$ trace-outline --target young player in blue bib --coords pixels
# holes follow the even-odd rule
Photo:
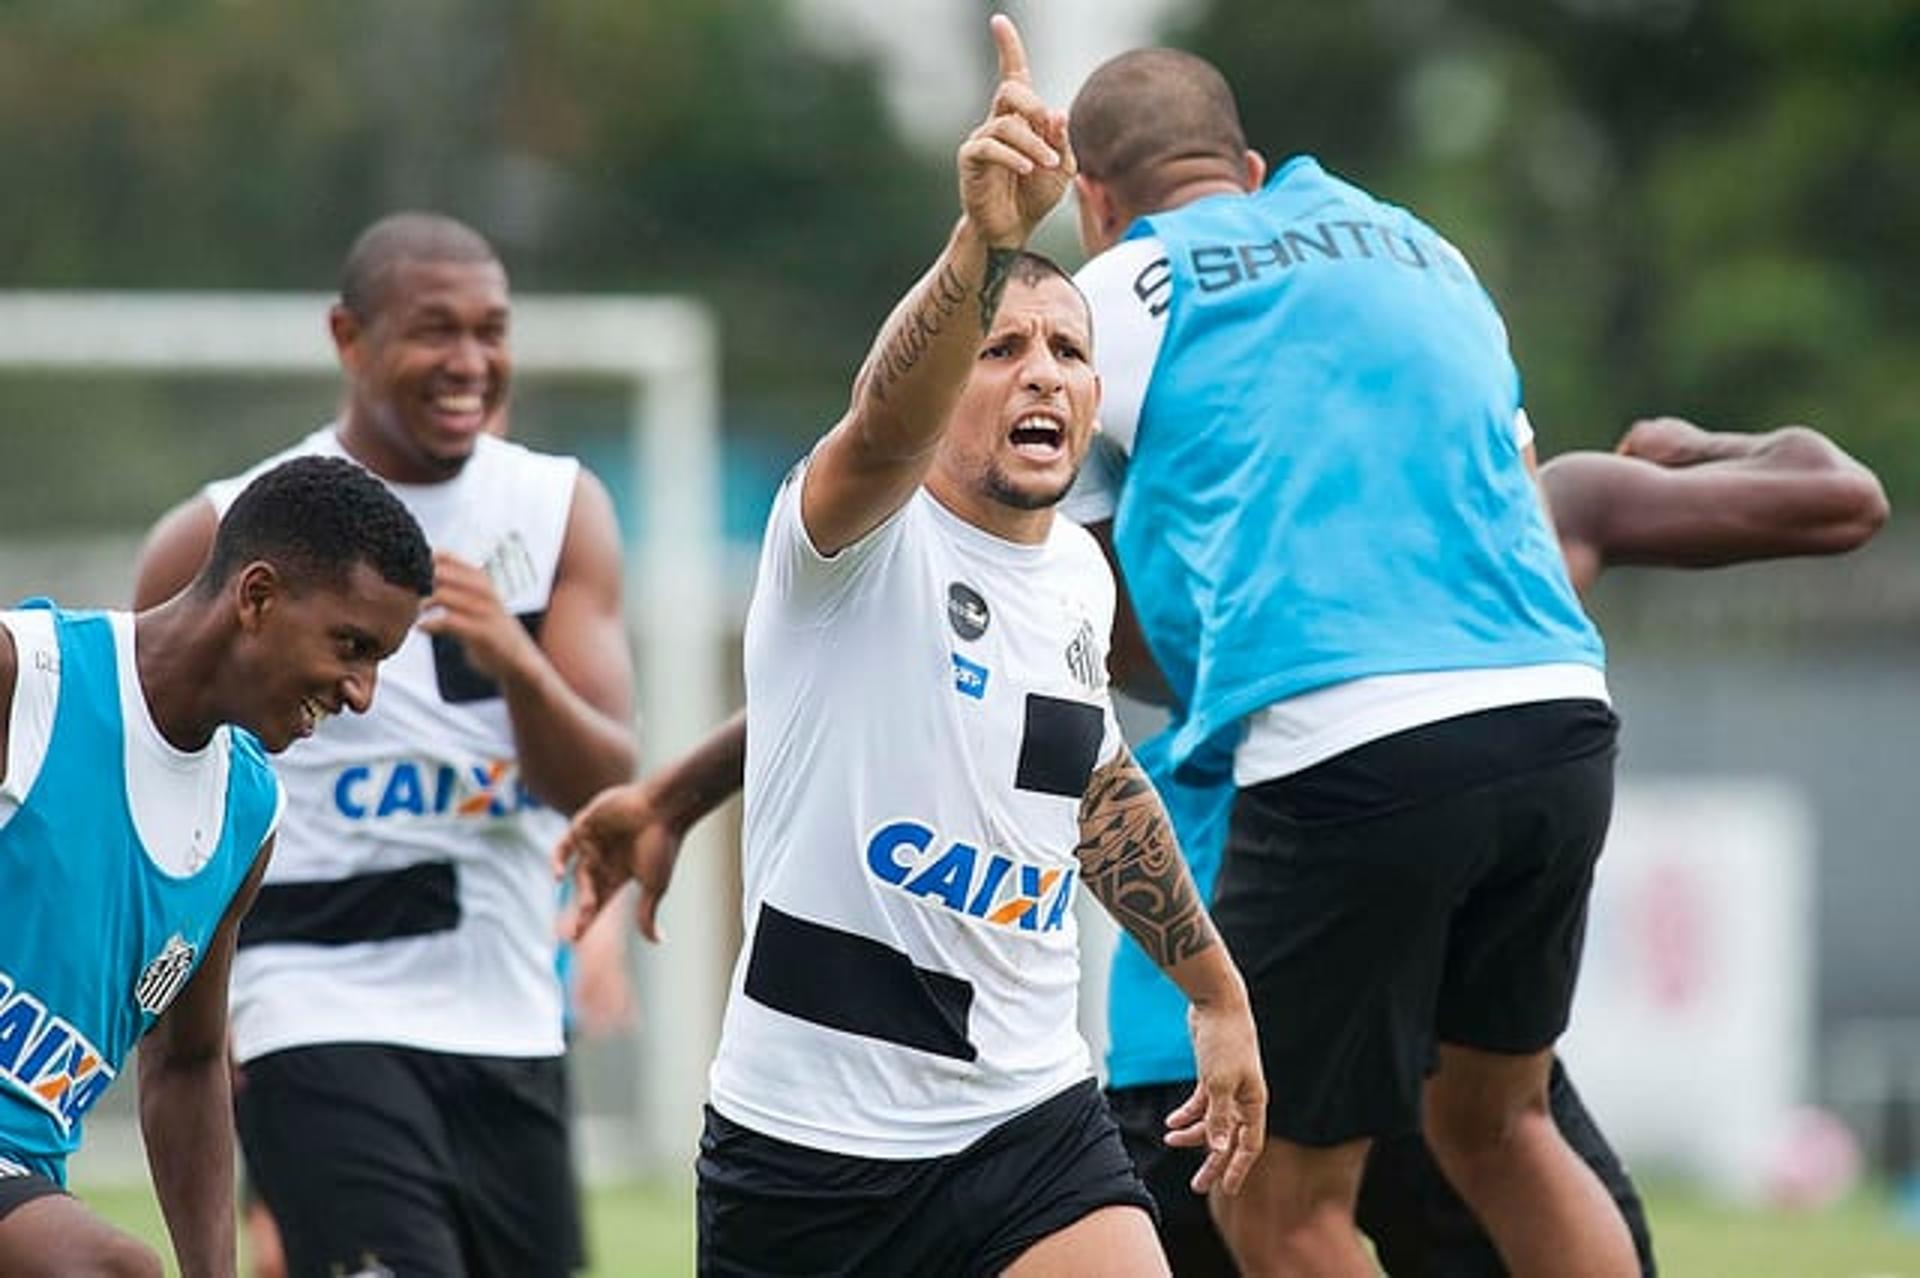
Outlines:
[[[298,461],[261,477],[222,522],[208,568],[178,597],[139,614],[65,611],[41,600],[0,615],[0,894],[7,920],[0,932],[0,1273],[160,1274],[159,1259],[64,1195],[65,1159],[80,1145],[84,1117],[140,1046],[141,1117],[156,1187],[183,1274],[233,1273],[232,1120],[226,1053],[227,974],[238,924],[264,871],[282,799],[267,758],[340,709],[365,710],[373,693],[376,664],[401,642],[432,584],[431,558],[413,520],[385,490],[348,462]]]

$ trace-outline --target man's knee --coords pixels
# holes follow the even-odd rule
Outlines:
[[[108,1267],[102,1272],[114,1278],[164,1278],[164,1268],[160,1258],[153,1250],[131,1239],[125,1239],[107,1259]]]
[[[1553,1131],[1547,1089],[1552,1056],[1546,1052],[1526,1056],[1510,1056],[1441,1044],[1439,1069],[1425,1088],[1422,1125],[1429,1146],[1444,1164],[1467,1158],[1498,1158],[1524,1141]]]
[[[1341,1266],[1359,1245],[1351,1209],[1332,1201],[1309,1205],[1297,1203],[1285,1214],[1261,1214],[1261,1204],[1241,1200],[1218,1214],[1224,1237],[1243,1278],[1265,1278],[1292,1274],[1342,1272]]]
[[[161,1259],[151,1248],[101,1221],[77,1201],[62,1195],[51,1195],[19,1206],[0,1226],[0,1273],[10,1278],[165,1278]]]
[[[56,1270],[46,1271],[59,1274],[59,1278],[165,1278],[164,1267],[158,1254],[137,1240],[121,1235],[90,1239],[71,1252],[63,1255]]]
[[[1251,1256],[1280,1257],[1300,1247],[1316,1249],[1321,1238],[1353,1231],[1353,1214],[1368,1147],[1366,1140],[1329,1148],[1303,1146],[1278,1138],[1271,1138],[1240,1193],[1230,1199],[1216,1192],[1209,1200],[1215,1219],[1244,1267]]]
[[[1542,1140],[1559,1139],[1545,1097],[1518,1096],[1506,1102],[1453,1106],[1429,1105],[1424,1120],[1425,1136],[1436,1158],[1456,1180],[1464,1167],[1494,1165],[1522,1156]]]

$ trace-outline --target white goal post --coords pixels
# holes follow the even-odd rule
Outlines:
[[[653,765],[688,747],[718,721],[727,706],[723,653],[728,624],[723,544],[717,337],[709,312],[694,300],[673,297],[518,295],[513,300],[513,354],[516,373],[623,383],[633,468],[630,484],[642,518],[639,543],[626,558],[625,591],[630,630],[638,645],[638,703],[644,720],[643,755]],[[318,293],[0,292],[0,370],[99,374],[264,376],[326,374],[338,368],[324,318],[333,298]],[[730,887],[711,829],[691,834],[661,920],[674,942],[658,949],[643,946],[641,1062],[633,1166],[645,1170],[685,1169],[690,1163],[725,991]]]

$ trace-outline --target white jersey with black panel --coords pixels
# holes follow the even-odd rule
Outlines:
[[[1009,544],[963,521],[922,490],[881,527],[831,558],[816,552],[799,516],[800,467],[774,501],[745,637],[748,712],[744,885],[745,939],[711,1076],[714,1108],[763,1135],[830,1152],[881,1159],[948,1155],[1091,1073],[1089,1053],[1076,1028],[1077,946],[1073,914],[1080,803],[1091,771],[1120,748],[1105,679],[1114,597],[1111,573],[1088,534],[1060,519],[1041,545]]]
[[[1561,698],[1610,699],[1602,670],[1574,662],[1498,669],[1408,673],[1361,678],[1313,690],[1264,707],[1250,715],[1234,759],[1234,780],[1243,787],[1291,774],[1367,742],[1439,720],[1497,707]],[[1088,262],[1075,277],[1094,318],[1096,365],[1104,383],[1099,426],[1088,459],[1060,511],[1083,525],[1112,521],[1166,331],[1166,316],[1174,285],[1164,246],[1156,237],[1146,236],[1122,242]],[[1512,422],[1515,448],[1523,450],[1535,443],[1534,429],[1523,407]]]
[[[546,858],[565,822],[523,787],[509,714],[496,684],[472,669],[456,641],[414,629],[381,668],[371,711],[333,716],[275,760],[289,803],[263,889],[245,925],[233,975],[232,1017],[235,1052],[242,1061],[291,1046],[352,1041],[473,1055],[554,1056],[563,1052],[561,993],[555,971],[556,894]],[[578,462],[484,435],[455,479],[428,485],[387,484],[420,523],[430,545],[485,567],[506,608],[536,633],[549,602],[578,473]],[[207,486],[206,495],[221,513],[257,473],[297,455],[346,456],[330,425],[239,476]]]

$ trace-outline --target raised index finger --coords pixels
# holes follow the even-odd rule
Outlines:
[[[1031,84],[1031,78],[1026,54],[1019,34],[1011,18],[1004,14],[994,14],[990,20],[990,29],[997,49],[1000,79],[1017,81],[1024,84]]]

